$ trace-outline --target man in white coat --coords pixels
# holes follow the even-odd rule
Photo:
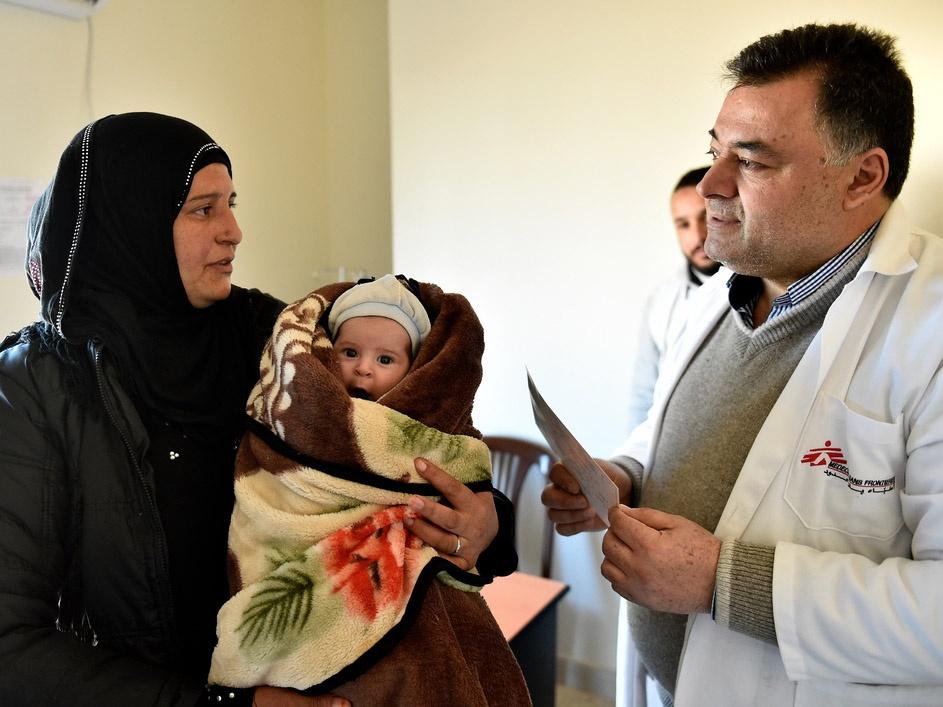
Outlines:
[[[943,705],[943,334],[943,240],[911,226],[896,198],[906,177],[913,134],[913,91],[889,36],[852,25],[809,25],[762,38],[739,53],[727,66],[733,84],[710,131],[713,165],[698,187],[708,204],[707,253],[736,274],[714,278],[694,294],[686,326],[659,377],[650,414],[613,460],[599,462],[619,486],[622,505],[610,510],[602,572],[618,593],[633,602],[630,623],[641,658],[662,689],[666,704],[696,705]],[[602,528],[568,470],[557,464],[542,498],[562,534]]]
[[[698,167],[683,174],[674,187],[670,200],[670,211],[679,249],[685,260],[684,265],[672,278],[659,284],[646,299],[628,393],[627,406],[628,413],[627,430],[631,431],[644,421],[652,404],[655,385],[669,343],[677,339],[685,324],[691,295],[718,271],[720,264],[708,257],[704,250],[707,233],[706,201],[697,191],[697,185],[708,171],[708,167]],[[629,705],[635,693],[646,690],[645,670],[639,659],[629,633],[627,604],[623,599],[619,605],[619,622],[617,636],[617,679],[616,700],[618,705]]]
[[[693,291],[717,272],[720,266],[703,252],[707,234],[705,199],[695,189],[709,168],[701,167],[686,172],[675,185],[670,201],[670,209],[679,248],[685,259],[684,265],[675,276],[657,286],[646,299],[628,396],[628,431],[643,422],[652,403],[654,388],[668,342],[675,340],[685,321],[687,304]]]

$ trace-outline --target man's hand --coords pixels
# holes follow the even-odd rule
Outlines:
[[[601,567],[602,574],[618,594],[635,603],[657,611],[686,614],[710,611],[721,540],[697,524],[682,517],[647,508],[631,508],[619,506],[609,512],[610,528],[603,540],[602,547],[605,559]]]
[[[474,568],[479,556],[496,537],[498,530],[498,519],[493,496],[490,491],[475,493],[451,476],[427,460],[417,458],[414,463],[418,473],[438,490],[452,504],[451,508],[426,498],[414,496],[409,499],[409,507],[423,517],[413,519],[407,518],[406,523],[417,536],[463,570]]]
[[[313,696],[304,695],[294,690],[261,685],[254,690],[253,707],[351,707],[351,703],[347,700],[333,695]]]
[[[549,475],[550,482],[542,492],[541,501],[547,507],[549,519],[556,524],[557,532],[565,536],[573,535],[585,531],[595,531],[605,529],[606,525],[596,514],[583,494],[577,481],[561,462],[557,462],[551,469]],[[619,490],[620,503],[627,501],[631,491],[631,480],[621,468],[605,460],[595,459],[596,464],[613,480]]]

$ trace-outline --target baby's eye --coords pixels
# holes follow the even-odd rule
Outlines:
[[[388,355],[381,355],[377,358],[378,362],[384,365],[389,365],[393,363],[393,358]]]
[[[356,350],[348,347],[341,349],[341,356],[349,358],[356,358],[357,354]]]

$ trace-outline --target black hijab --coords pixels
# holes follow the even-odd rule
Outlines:
[[[244,332],[230,298],[201,310],[190,306],[178,269],[173,244],[173,223],[198,171],[210,163],[223,163],[231,173],[231,164],[225,152],[201,129],[181,119],[150,113],[111,115],[87,126],[72,141],[62,155],[56,175],[31,217],[27,271],[32,289],[41,302],[42,317],[62,337],[75,344],[92,338],[101,342],[107,355],[117,362],[123,380],[137,400],[151,413],[174,423],[228,428],[242,416],[247,392]]]

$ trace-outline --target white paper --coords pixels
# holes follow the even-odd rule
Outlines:
[[[28,217],[33,204],[43,190],[43,185],[38,181],[18,178],[0,177],[0,274],[23,273],[24,267]]]
[[[534,416],[537,426],[555,455],[573,475],[577,480],[583,493],[601,520],[608,526],[608,511],[619,503],[618,489],[614,483],[599,467],[588,453],[564,425],[544,400],[528,371],[527,377]]]

